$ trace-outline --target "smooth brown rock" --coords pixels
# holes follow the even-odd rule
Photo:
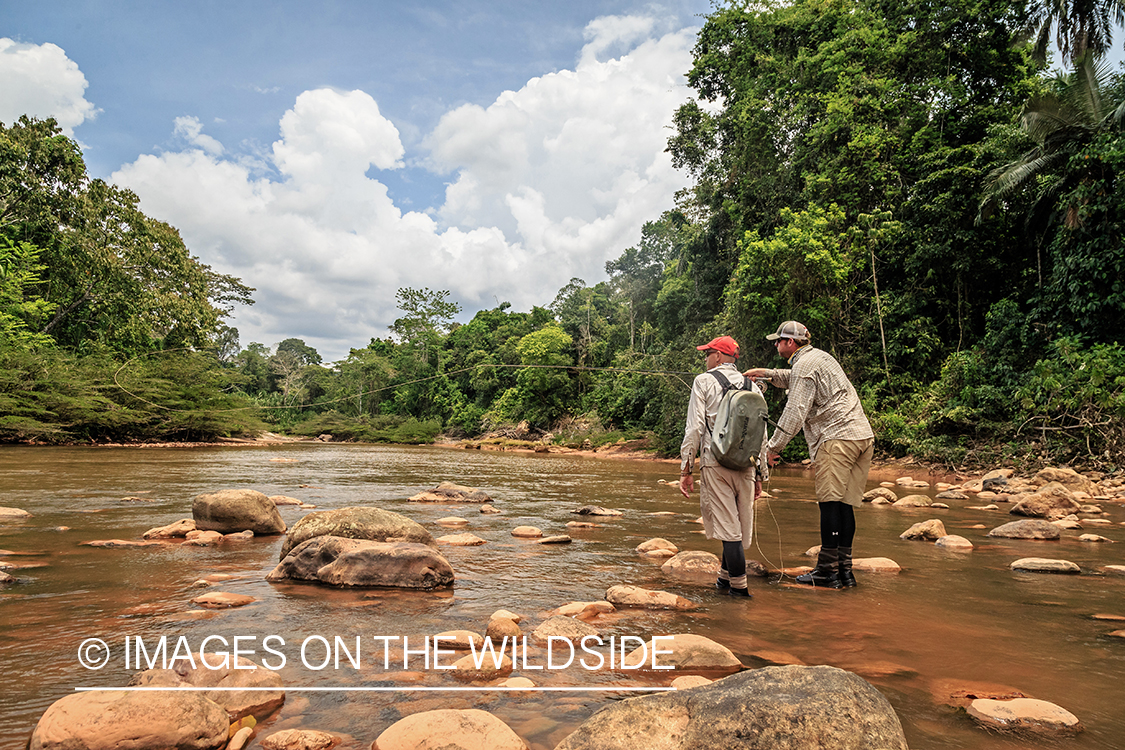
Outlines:
[[[901,508],[908,507],[929,507],[932,503],[932,499],[925,495],[913,494],[901,498],[893,503],[893,507],[897,507]]]
[[[32,514],[22,509],[10,507],[0,507],[0,523],[9,522],[22,521],[33,517]]]
[[[466,630],[456,630],[452,631],[446,631],[433,636],[434,642],[440,641],[440,645],[441,649],[469,650],[475,646],[478,650],[484,643],[484,637],[477,633]]]
[[[726,748],[741,750],[908,750],[901,724],[885,696],[857,675],[830,667],[772,667],[742,672],[690,690],[668,692],[613,702],[595,714],[558,745],[554,750],[691,750]]]
[[[511,535],[518,538],[539,538],[543,536],[543,532],[539,528],[532,526],[518,526],[511,530]]]
[[[372,750],[527,750],[528,746],[513,730],[493,715],[478,709],[441,709],[413,714],[393,724],[378,736],[372,745]]]
[[[274,503],[265,494],[252,490],[232,489],[197,495],[192,502],[192,514],[197,529],[217,531],[221,533],[236,532],[249,529],[260,535],[283,534],[287,528]]]
[[[286,729],[271,734],[262,739],[260,745],[265,750],[329,750],[341,742],[342,738],[326,732],[306,729]]]
[[[993,529],[988,533],[989,537],[1009,538],[1039,540],[1056,540],[1060,538],[1061,533],[1058,527],[1047,521],[1036,519],[1009,522]]]
[[[0,585],[7,585],[11,584],[16,583],[18,579],[0,569]]]
[[[274,672],[243,657],[227,656],[221,653],[196,653],[190,658],[181,657],[171,662],[169,669],[154,669],[136,674],[128,684],[138,687],[181,687],[216,688],[197,693],[219,705],[227,712],[229,722],[236,722],[248,716],[264,719],[285,702],[282,678]]]
[[[1079,566],[1072,562],[1058,559],[1038,558],[1022,558],[1011,563],[1009,569],[1026,572],[1077,574],[1081,572]]]
[[[639,607],[644,608],[685,610],[694,608],[694,604],[685,598],[668,592],[651,590],[629,585],[617,585],[607,590],[605,600],[619,607]]]
[[[291,505],[299,506],[303,504],[303,501],[289,496],[281,495],[269,496],[269,499],[277,506],[293,506]]]
[[[1069,468],[1057,468],[1049,467],[1041,470],[1033,477],[1032,483],[1038,485],[1047,485],[1053,483],[1059,483],[1071,491],[1082,491],[1092,496],[1097,494],[1097,488],[1095,484],[1084,476]]]
[[[490,614],[490,619],[495,619],[500,618],[512,620],[514,622],[519,623],[524,619],[521,615],[504,609],[499,609]]]
[[[892,503],[896,502],[899,498],[894,492],[887,488],[883,487],[879,487],[864,493],[863,497],[864,501],[870,502],[877,498],[883,498]]]
[[[591,506],[583,506],[570,512],[582,515],[607,516],[621,516],[624,512],[613,509],[609,509],[599,506]]]
[[[556,616],[548,619],[535,628],[531,634],[533,642],[540,646],[546,646],[549,639],[561,639],[571,642],[579,642],[585,637],[598,635],[598,631],[584,622],[570,617]]]
[[[581,529],[600,528],[602,525],[592,522],[572,521],[565,524],[569,528]]]
[[[193,546],[213,546],[219,543],[225,536],[219,532],[210,530],[201,530],[197,529],[189,532],[186,534],[184,543]]]
[[[398,542],[416,543],[436,547],[436,543],[432,536],[423,526],[401,514],[373,507],[348,507],[340,509],[323,511],[308,514],[295,523],[289,531],[278,559],[282,559],[299,544],[319,536],[331,536],[391,543]]]
[[[683,675],[673,680],[670,686],[678,690],[683,690],[710,684],[714,681],[700,675]]]
[[[1083,731],[1083,727],[1076,716],[1062,708],[1046,701],[1027,698],[1017,698],[1009,700],[982,699],[973,700],[967,709],[969,715],[989,728],[1004,730],[1014,730],[1025,733],[1053,735],[1057,734],[1070,735]]]
[[[1052,482],[1041,487],[1034,493],[1015,496],[1013,498],[1016,502],[1009,512],[1010,514],[1034,518],[1056,519],[1078,511],[1081,505],[1075,498],[1072,492],[1062,484]]]
[[[897,573],[901,571],[901,567],[894,560],[884,557],[872,557],[870,558],[857,558],[853,559],[853,570],[863,572],[886,573]]]
[[[183,692],[134,692],[106,690],[76,693],[59,699],[48,708],[37,723],[28,746],[30,750],[163,750],[214,750],[223,746],[228,739],[229,717],[223,707],[199,693]]]
[[[468,520],[460,517],[452,516],[439,518],[435,523],[442,526],[451,527],[459,527],[468,525]]]
[[[485,539],[479,537],[469,532],[464,532],[466,533],[447,535],[437,538],[436,541],[439,545],[460,546],[479,546],[487,543]]]
[[[594,602],[572,602],[561,606],[547,613],[547,617],[559,616],[568,617],[575,617],[582,620],[593,619],[602,614],[615,612],[616,608],[608,602],[604,601]]]
[[[220,609],[238,607],[244,606],[257,601],[254,597],[228,592],[211,592],[192,599],[191,603],[204,608],[213,609]]]
[[[940,547],[961,550],[970,550],[974,548],[972,542],[963,536],[955,535],[946,535],[936,540],[935,545]]]
[[[938,493],[935,499],[944,500],[968,500],[969,498],[968,494],[959,490],[950,489]]]
[[[674,667],[676,675],[693,670],[713,672],[735,672],[742,668],[741,662],[730,650],[721,644],[703,636],[691,634],[676,634],[669,637],[662,637],[658,640],[650,639],[645,646],[636,648],[625,657],[624,664],[632,666],[642,662],[646,665],[645,669],[651,669],[654,663],[659,667]],[[660,652],[654,656],[654,649]]]
[[[453,585],[454,572],[447,560],[432,547],[422,544],[399,542],[392,543],[330,536],[316,536],[298,545],[267,575],[266,580],[275,582],[287,580],[312,581],[343,587],[388,587],[418,589],[428,589]]]
[[[161,546],[160,541],[143,541],[112,539],[107,540],[96,540],[80,543],[80,546],[87,546],[101,548],[120,548]]]
[[[488,623],[486,631],[486,637],[490,638],[496,645],[505,638],[517,638],[522,635],[522,631],[516,621],[503,617],[493,617]]]
[[[699,584],[712,584],[717,576],[721,566],[719,558],[713,553],[695,550],[691,550],[679,553],[665,562],[661,567],[662,573],[673,580]]]
[[[194,519],[183,519],[168,525],[151,529],[143,534],[143,539],[162,539],[185,538],[188,533],[196,530],[196,525]]]
[[[643,555],[657,557],[674,557],[679,551],[675,544],[663,538],[653,538],[641,543],[634,550]]]
[[[534,540],[534,544],[547,545],[568,544],[572,542],[572,538],[567,535],[554,535],[550,536],[547,536],[540,539]]]
[[[512,672],[513,664],[510,658],[505,655],[498,659],[492,654],[479,654],[469,654],[455,661],[450,672],[454,678],[464,681],[487,681],[507,677]],[[502,641],[498,640],[493,644],[498,656],[502,646]]]
[[[1125,576],[1125,565],[1108,565],[1100,568],[1101,571],[1110,575],[1120,575]]]
[[[1112,540],[1103,536],[1095,534],[1083,534],[1079,536],[1079,540],[1084,542],[1099,543],[1111,543],[1115,540]]]
[[[907,540],[921,540],[934,541],[946,535],[946,531],[942,521],[935,519],[925,521],[914,524],[900,535],[900,539]]]

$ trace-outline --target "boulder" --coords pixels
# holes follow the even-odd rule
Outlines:
[[[719,558],[710,552],[691,550],[682,552],[667,560],[661,567],[661,571],[671,579],[690,583],[705,584],[712,584],[717,576],[721,566]]]
[[[527,750],[528,746],[514,731],[498,718],[480,709],[441,709],[413,714],[394,723],[378,736],[372,746],[372,750]]]
[[[151,669],[134,675],[129,684],[135,687],[190,687],[215,689],[195,693],[212,701],[224,709],[230,722],[236,722],[250,715],[258,719],[266,718],[284,703],[285,696],[283,680],[273,671],[258,665],[246,658],[209,652],[193,654],[191,659],[181,657],[173,661],[168,669]]]
[[[1010,564],[1010,569],[1016,571],[1043,573],[1053,573],[1076,574],[1080,573],[1080,567],[1072,562],[1059,559],[1035,558],[1022,558]]]
[[[631,666],[643,662],[651,667],[654,661],[654,649],[661,652],[655,656],[655,664],[659,667],[673,667],[678,674],[691,670],[714,672],[736,672],[742,669],[741,661],[725,646],[703,636],[691,634],[675,634],[670,638],[662,637],[659,641],[652,639],[643,647],[636,648],[626,656],[623,663]]]
[[[1060,484],[1072,491],[1080,491],[1092,496],[1098,493],[1097,486],[1086,477],[1069,468],[1057,468],[1050,467],[1040,470],[1032,479],[1032,483],[1040,486],[1056,483]]]
[[[622,700],[602,708],[557,746],[554,750],[634,750],[640,746],[649,750],[695,750],[699,748],[726,748],[732,750],[848,750],[860,749],[908,750],[899,720],[885,696],[857,675],[832,667],[783,666],[746,671],[688,691],[664,693]]]
[[[900,535],[900,539],[907,540],[922,540],[933,541],[947,535],[943,524],[940,520],[932,519],[914,524]]]
[[[447,560],[434,549],[426,545],[408,542],[383,542],[334,536],[316,536],[298,545],[267,575],[266,580],[273,582],[290,580],[313,581],[335,586],[358,587],[387,587],[427,589],[452,585],[454,581],[454,572]]]
[[[10,507],[0,507],[0,523],[25,520],[31,518],[32,514],[24,510]]]
[[[260,741],[260,747],[264,750],[329,750],[341,742],[342,738],[322,731],[303,729],[286,729],[269,735]]]
[[[901,498],[893,503],[893,507],[929,507],[932,503],[932,499],[925,495],[913,494]]]
[[[320,536],[331,536],[385,542],[409,542],[436,547],[436,543],[431,534],[419,524],[403,515],[373,507],[349,507],[340,509],[311,513],[298,520],[289,531],[278,559],[283,559],[293,548],[310,539]]]
[[[143,534],[143,538],[147,540],[152,539],[161,539],[186,538],[187,534],[197,530],[194,519],[182,519],[174,523],[164,526],[151,529],[147,531]]]
[[[449,482],[441,482],[437,487],[414,495],[409,498],[409,502],[430,503],[466,503],[483,504],[493,502],[491,497],[486,493],[478,489],[464,486]]]
[[[676,555],[679,551],[676,545],[665,539],[661,538],[654,538],[643,542],[635,548],[635,551],[640,554],[652,557],[665,557],[670,558]]]
[[[543,532],[539,528],[532,526],[518,526],[511,530],[511,535],[518,538],[540,538],[543,536]]]
[[[546,646],[549,639],[564,639],[571,642],[580,642],[585,636],[598,636],[598,631],[593,627],[580,620],[564,616],[556,616],[543,621],[532,633],[532,639],[535,644],[541,646]]]
[[[685,610],[694,608],[694,604],[685,598],[668,592],[651,590],[629,585],[617,585],[607,590],[605,600],[618,607],[637,607],[644,608]]]
[[[1076,716],[1056,705],[1045,701],[1028,698],[1017,698],[1009,700],[997,700],[980,698],[973,701],[967,709],[968,715],[990,729],[1013,730],[1022,733],[1054,735],[1071,735],[1083,731],[1083,727]]]
[[[212,750],[223,747],[227,741],[230,722],[226,709],[198,692],[133,692],[106,690],[76,693],[62,698],[51,705],[39,720],[28,745],[29,750],[119,750],[124,747],[133,750]]]
[[[1060,483],[1050,483],[1041,487],[1035,492],[1031,494],[1015,496],[1016,502],[1008,513],[1033,518],[1045,518],[1056,519],[1078,511],[1082,507],[1069,489]]]
[[[276,505],[263,493],[251,490],[222,490],[218,492],[197,495],[193,500],[192,513],[197,529],[216,531],[222,533],[236,532],[249,529],[260,535],[280,534],[286,532],[286,524],[282,519]]]
[[[1059,528],[1047,521],[1041,520],[1023,520],[1006,523],[989,531],[988,536],[991,537],[1042,540],[1056,540],[1060,538],[1061,532]]]
[[[898,496],[890,489],[882,487],[878,487],[863,494],[863,500],[866,502],[870,502],[877,498],[882,498],[892,503],[896,502],[898,500]]]
[[[955,535],[946,535],[936,540],[935,545],[939,547],[961,550],[970,550],[974,548],[972,542],[963,536]]]

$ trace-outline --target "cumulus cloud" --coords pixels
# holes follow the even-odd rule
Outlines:
[[[0,122],[11,124],[23,114],[43,119],[54,116],[66,135],[72,136],[74,128],[97,115],[98,110],[84,96],[88,83],[79,68],[60,47],[49,43],[39,45],[18,43],[9,38],[0,38],[0,114]]]
[[[688,95],[681,75],[690,67],[693,29],[657,35],[647,18],[603,18],[592,23],[574,68],[533,79],[517,91],[505,91],[488,107],[465,105],[446,114],[423,142],[428,153],[409,155],[450,178],[443,204],[426,212],[402,211],[390,197],[381,173],[404,169],[407,155],[398,130],[366,92],[322,89],[303,92],[280,120],[280,136],[268,157],[269,172],[224,150],[194,118],[179,118],[174,127],[188,148],[140,157],[115,173],[112,179],[137,191],[145,211],[178,226],[192,252],[221,271],[235,274],[257,289],[255,307],[236,313],[242,340],[272,344],[291,336],[303,338],[332,360],[375,336],[384,336],[395,317],[395,291],[404,286],[450,290],[469,312],[505,299],[520,309],[551,302],[559,288],[575,275],[594,281],[604,276],[604,263],[638,240],[642,224],[671,206],[673,193],[685,184],[664,152],[672,112]]]

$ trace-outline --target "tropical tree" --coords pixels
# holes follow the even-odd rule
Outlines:
[[[1037,60],[1044,63],[1049,48],[1052,27],[1055,31],[1055,41],[1063,58],[1077,69],[1088,52],[1099,59],[1111,48],[1114,25],[1120,26],[1125,23],[1125,0],[1038,0],[1030,6],[1025,32],[1035,38],[1033,49]]]

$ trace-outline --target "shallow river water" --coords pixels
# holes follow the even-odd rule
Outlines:
[[[785,661],[832,665],[858,672],[881,690],[895,707],[912,750],[1065,747],[1077,750],[1125,747],[1125,640],[1107,635],[1123,623],[1093,619],[1095,614],[1125,615],[1125,578],[1099,575],[1099,566],[1125,563],[1125,507],[1103,504],[1113,525],[1088,529],[1116,540],[1114,544],[1087,544],[1068,531],[1061,542],[989,540],[986,531],[1011,519],[1004,511],[864,508],[857,513],[856,557],[890,557],[902,566],[900,574],[860,574],[860,587],[839,593],[751,579],[752,602],[720,597],[706,587],[668,581],[659,566],[632,551],[643,540],[663,536],[683,549],[720,550],[699,533],[698,504],[656,480],[677,481],[677,464],[438,448],[295,444],[277,447],[144,448],[0,447],[0,505],[30,510],[33,519],[1,526],[0,557],[21,583],[0,590],[0,750],[21,749],[43,710],[76,687],[124,686],[136,669],[124,668],[124,637],[185,639],[196,648],[207,636],[246,636],[255,661],[277,661],[259,645],[268,634],[283,639],[285,685],[297,687],[461,687],[445,672],[425,668],[419,655],[403,671],[399,649],[389,670],[375,636],[408,637],[412,647],[428,635],[457,628],[484,632],[490,614],[501,607],[526,616],[532,629],[542,612],[571,601],[597,601],[615,583],[675,591],[699,605],[688,612],[627,611],[593,623],[605,638],[695,632],[727,645],[750,668]],[[210,547],[94,548],[78,545],[93,539],[138,539],[147,529],[189,517],[194,494],[241,487],[292,496],[326,509],[368,504],[406,514],[438,536],[463,530],[445,530],[434,521],[453,514],[469,520],[466,529],[489,542],[481,547],[442,547],[458,578],[452,591],[337,590],[311,585],[270,585],[263,578],[277,562],[281,536]],[[549,750],[601,706],[632,694],[624,692],[293,691],[256,736],[295,726],[348,734],[347,748],[367,748],[379,733],[404,715],[435,708],[477,707],[498,715],[537,750]],[[1087,731],[1062,741],[1017,739],[986,732],[945,701],[952,691],[985,683],[1059,704],[1079,717]],[[758,506],[756,544],[747,554],[772,568],[808,564],[802,552],[818,542],[810,476],[781,470],[768,488],[775,498]],[[537,656],[513,673],[551,687],[629,687],[666,685],[670,675],[645,676],[583,669],[535,670]],[[482,516],[476,506],[418,505],[405,499],[446,479],[486,490],[504,514]],[[203,615],[191,614],[195,580],[213,572],[238,576],[214,588],[253,596],[250,606]],[[361,667],[312,669],[324,654],[310,647],[307,666],[300,661],[300,643],[315,635],[364,644]],[[930,518],[974,542],[973,552],[955,552],[897,538],[910,524]],[[1066,558],[1082,566],[1081,576],[1017,574],[1008,563],[1026,556]],[[84,669],[76,658],[80,642],[96,636],[111,646],[111,662],[98,672]],[[572,545],[538,546],[509,535],[517,525],[535,525],[548,534],[571,533]],[[570,512],[587,503],[621,510],[620,518],[585,518]],[[281,513],[290,526],[308,511],[283,505]],[[596,520],[597,529],[567,530],[567,521]]]

